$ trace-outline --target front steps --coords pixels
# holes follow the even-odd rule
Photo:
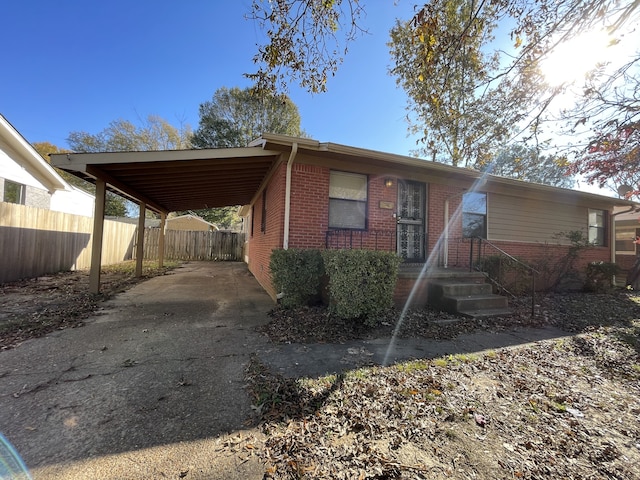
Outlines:
[[[511,314],[506,297],[492,293],[492,286],[486,282],[485,276],[481,273],[454,269],[432,269],[424,272],[416,267],[402,266],[399,273],[396,291],[396,305],[407,300],[415,283],[416,287],[411,298],[411,304],[416,307],[427,305],[437,309],[474,318],[484,318]]]

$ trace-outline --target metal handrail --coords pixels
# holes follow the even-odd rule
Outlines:
[[[341,229],[330,229],[325,232],[325,248],[330,249],[361,249],[365,248],[373,250],[391,251],[395,251],[396,247],[396,230],[363,230]]]
[[[531,317],[535,316],[535,275],[541,273],[529,265],[524,263],[486,239],[479,237],[472,237],[471,240],[469,255],[469,266],[470,272],[474,267],[473,257],[474,253],[474,244],[477,239],[478,243],[477,265],[482,257],[482,244],[483,242],[491,247],[501,255],[508,258],[511,261],[519,265],[529,272],[531,276]],[[488,272],[483,272],[494,284],[498,285],[505,290],[508,291],[505,287],[501,285],[495,279],[491,279],[487,273]]]

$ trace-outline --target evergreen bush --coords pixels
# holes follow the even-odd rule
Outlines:
[[[282,294],[280,304],[288,309],[307,305],[319,301],[320,296],[321,278],[324,273],[323,260],[320,251],[316,249],[279,249],[272,251],[270,259],[270,271],[273,284],[278,294]]]
[[[341,318],[350,319],[362,318],[367,325],[374,326],[378,321],[380,316],[389,310],[393,302],[393,295],[396,283],[400,259],[395,253],[363,250],[327,250],[322,252],[326,272],[329,279],[328,285],[330,301],[330,309]]]

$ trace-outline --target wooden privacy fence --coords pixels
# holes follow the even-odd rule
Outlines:
[[[15,204],[0,202],[0,283],[65,271],[90,268],[91,259],[91,238],[93,227],[93,218]],[[130,259],[137,226],[115,221],[105,220],[103,238],[102,265],[117,263]]]
[[[205,231],[191,231],[167,230],[165,234],[164,249],[164,258],[171,260],[200,260],[223,261],[242,261],[245,238],[245,234],[237,232]],[[160,233],[160,228],[145,228],[144,241],[144,259],[157,259]]]

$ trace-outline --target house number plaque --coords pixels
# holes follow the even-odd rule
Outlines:
[[[379,203],[379,207],[382,209],[394,209],[394,202],[390,201],[380,201]]]

